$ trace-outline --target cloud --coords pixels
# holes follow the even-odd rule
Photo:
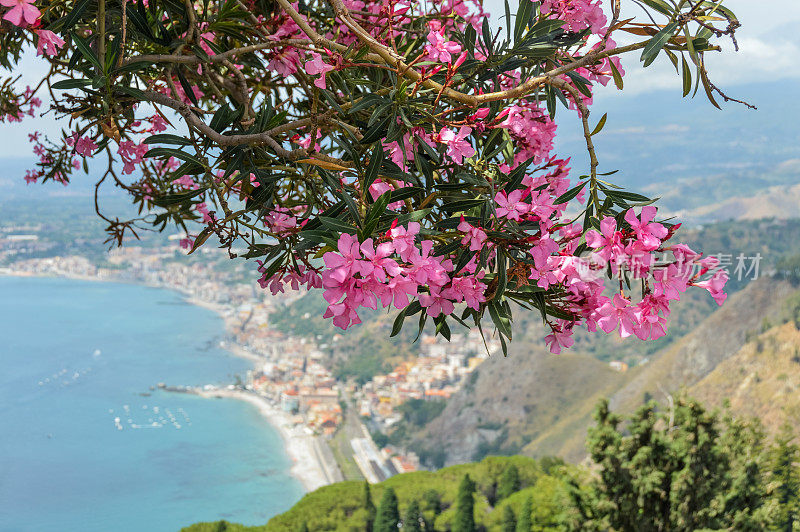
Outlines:
[[[735,12],[742,25],[737,34],[740,51],[736,53],[730,40],[724,36],[720,42],[724,51],[717,53],[706,53],[706,62],[712,81],[721,88],[759,81],[769,81],[800,78],[800,46],[786,36],[794,36],[796,24],[800,21],[800,11],[797,7],[797,0],[725,0],[725,5]],[[668,58],[662,54],[653,65],[645,69],[641,67],[638,52],[625,55],[622,62],[627,71],[624,82],[625,90],[620,93],[610,84],[611,89],[597,88],[606,95],[629,95],[667,89],[680,91],[682,84],[681,77],[677,74]],[[484,5],[494,25],[502,25],[504,16],[503,0],[485,0]],[[636,16],[638,21],[646,21],[643,11],[631,3],[623,4],[622,18]],[[630,44],[638,38],[619,32],[614,36],[619,45]],[[509,0],[513,11],[517,2]],[[607,7],[610,2],[606,0],[602,3]]]
[[[781,79],[796,79],[800,77],[800,46],[793,42],[777,40],[773,37],[743,37],[738,40],[740,49],[738,53],[730,49],[719,53],[711,52],[705,54],[706,66],[712,81],[721,88],[759,81],[775,81]],[[681,78],[667,57],[663,55],[652,65],[645,69],[638,65],[638,57],[631,54],[623,64],[626,68],[625,89],[622,93],[628,95],[666,89],[680,90],[682,83]],[[606,93],[619,94],[621,92],[611,90]],[[632,65],[634,60],[637,64]]]

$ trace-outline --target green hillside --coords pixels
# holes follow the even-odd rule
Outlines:
[[[484,532],[597,531],[794,530],[800,523],[800,448],[793,442],[794,434],[788,431],[767,446],[758,422],[708,410],[695,400],[679,394],[667,406],[649,402],[627,417],[613,413],[604,399],[596,403],[586,445],[592,461],[587,465],[568,465],[550,457],[537,460],[520,456],[487,458],[478,463],[461,464],[436,471],[401,474],[375,485],[350,481],[323,487],[303,497],[294,507],[259,527],[243,527],[222,522],[194,524],[183,532],[258,531],[269,532],[336,531],[389,532],[398,530],[442,532]]]
[[[456,513],[456,500],[459,483],[467,474],[476,485],[474,516],[476,524],[492,531],[501,523],[505,505],[511,505],[518,512],[527,496],[533,496],[537,504],[533,517],[540,523],[553,523],[559,510],[567,503],[564,480],[567,470],[578,475],[578,470],[572,466],[553,465],[552,461],[539,462],[528,457],[514,456],[510,457],[489,457],[480,462],[453,466],[434,472],[423,471],[398,475],[378,484],[369,486],[371,500],[376,507],[387,488],[392,488],[398,497],[400,516],[405,515],[412,501],[418,501],[424,520],[437,530],[449,530]],[[231,525],[222,531],[297,532],[305,524],[310,531],[332,530],[343,531],[367,530],[367,513],[364,502],[365,483],[350,481],[326,486],[306,495],[290,511],[272,518],[265,526],[247,527]],[[498,501],[499,486],[503,483],[503,475],[512,465],[518,473],[518,481],[511,491],[515,494]],[[200,523],[184,529],[185,532],[218,532],[220,523]]]

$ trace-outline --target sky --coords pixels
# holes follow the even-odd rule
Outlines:
[[[735,86],[756,81],[772,82],[780,80],[793,81],[800,79],[800,46],[794,37],[800,18],[800,3],[795,0],[725,0],[725,5],[736,13],[743,26],[737,31],[740,50],[737,54],[729,41],[723,42],[723,52],[706,54],[706,60],[713,82],[736,97]],[[618,97],[667,89],[679,90],[681,82],[664,54],[647,69],[641,68],[637,54],[633,53],[622,61],[626,71],[624,92],[611,88],[604,89],[603,97]],[[27,133],[40,130],[55,134],[67,124],[57,124],[48,116],[29,119],[22,124],[0,124],[0,161],[32,159]],[[15,74],[21,74],[24,82],[35,83],[45,71],[45,62],[28,53]],[[485,0],[485,7],[490,14],[494,25],[500,25],[504,14],[503,0]],[[643,17],[643,11],[631,0],[622,0],[622,18],[634,16]],[[510,0],[513,11],[517,0]]]

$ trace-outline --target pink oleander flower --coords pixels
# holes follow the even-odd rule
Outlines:
[[[41,15],[39,9],[34,6],[32,0],[0,0],[0,5],[12,8],[4,15],[3,19],[8,21],[12,24],[19,27],[24,27],[35,23]]]
[[[657,297],[652,294],[647,294],[636,307],[636,313],[638,325],[635,328],[634,332],[637,337],[642,340],[655,339],[666,335],[667,322],[666,319],[669,315],[670,311],[667,299]]]
[[[41,56],[42,55],[53,56],[57,54],[59,49],[63,47],[66,42],[50,30],[37,30],[34,32],[38,35],[37,50],[37,55]]]
[[[417,296],[418,284],[403,275],[398,275],[389,280],[386,286],[393,301],[394,307],[400,310],[406,307],[410,304],[410,298]],[[388,304],[383,305],[388,307]]]
[[[390,229],[387,236],[391,239],[394,249],[403,261],[409,261],[411,256],[416,250],[416,236],[419,232],[421,227],[418,222],[409,222],[407,227],[395,226]]]
[[[295,48],[287,46],[281,50],[273,52],[273,54],[267,66],[268,69],[273,71],[281,76],[286,77],[290,76],[296,73],[301,62],[300,56],[298,52]]]
[[[575,32],[590,28],[592,33],[596,34],[602,32],[607,21],[602,9],[601,2],[597,0],[543,0],[540,8],[542,13],[550,13],[552,18],[557,18],[565,21],[565,28]]]
[[[548,114],[534,102],[523,101],[508,107],[498,115],[498,119],[505,118],[496,127],[507,129],[509,133],[516,141],[517,150],[514,157],[515,166],[531,158],[537,163],[543,160],[553,149],[553,142],[557,128],[556,124],[550,119]]]
[[[635,308],[631,306],[629,301],[619,294],[615,294],[612,300],[606,300],[604,304],[596,311],[600,318],[596,321],[604,332],[609,333],[616,329],[619,324],[619,333],[620,337],[624,338],[629,336],[635,332],[635,328],[638,324]]]
[[[428,23],[430,30],[427,37],[428,42],[425,51],[429,58],[434,61],[438,61],[446,63],[452,63],[452,58],[451,54],[457,54],[461,53],[461,46],[457,43],[453,41],[446,41],[444,35],[444,29],[438,20],[433,20]]]
[[[202,215],[202,223],[208,224],[214,221],[214,217],[212,213],[208,209],[206,202],[202,202],[196,205],[196,211]]]
[[[187,189],[195,190],[199,188],[199,185],[196,184],[191,176],[187,175],[184,175],[179,178],[173,180],[172,183]]]
[[[446,294],[438,288],[432,286],[430,289],[430,294],[419,294],[418,299],[422,307],[426,308],[426,313],[431,317],[436,317],[442,314],[449,315],[454,311],[454,305],[452,301],[446,297]]]
[[[429,240],[425,240],[420,244],[420,248],[415,248],[409,259],[412,265],[407,272],[407,277],[421,285],[429,285],[430,288],[437,287],[441,287],[448,283],[450,279],[447,273],[453,269],[452,261],[440,256],[430,256],[434,243]]]
[[[556,210],[555,206],[553,204],[553,197],[545,190],[540,191],[532,191],[530,197],[530,213],[536,216],[541,220],[548,220]]]
[[[708,290],[715,301],[718,305],[722,305],[728,296],[723,290],[725,285],[729,279],[728,273],[724,271],[718,271],[709,279],[704,281],[694,282],[693,285]]]
[[[97,144],[89,137],[79,137],[77,132],[66,139],[67,144],[74,147],[76,153],[84,157],[91,157],[98,148]]]
[[[545,336],[545,340],[552,354],[560,354],[563,349],[571,347],[574,343],[574,339],[572,337],[573,331],[571,327],[564,326],[562,323],[553,327],[551,334]]]
[[[149,149],[148,145],[143,143],[137,144],[130,140],[123,140],[119,142],[118,152],[124,164],[122,174],[131,174],[135,169],[135,165],[140,164],[143,160],[144,155]]]
[[[151,123],[151,127],[146,130],[149,132],[156,133],[166,131],[167,127],[167,121],[159,114],[157,113],[147,119]]]
[[[181,248],[183,249],[187,249],[188,250],[192,248],[194,244],[194,240],[192,238],[186,237],[187,238],[182,238],[179,243]]]
[[[447,149],[446,153],[455,163],[459,165],[463,164],[463,159],[472,157],[476,152],[470,143],[464,139],[472,133],[472,128],[463,125],[456,134],[453,130],[444,127],[439,133],[436,138],[437,142],[442,143],[447,145]]]
[[[312,53],[312,60],[305,63],[305,71],[310,75],[322,75],[314,81],[314,85],[321,89],[326,89],[326,73],[335,69],[335,67],[324,62],[320,54]]]
[[[484,243],[487,239],[487,234],[480,228],[470,225],[462,216],[461,221],[457,227],[457,229],[465,234],[461,242],[464,245],[469,245],[470,251],[479,251],[483,248]]]
[[[600,232],[593,229],[586,232],[585,236],[587,245],[592,248],[600,251],[597,252],[602,258],[608,261],[616,257],[624,255],[624,249],[621,242],[621,233],[617,230],[616,221],[613,217],[605,216],[600,224]]]
[[[646,251],[651,251],[657,249],[660,245],[662,240],[667,236],[668,232],[666,228],[661,224],[652,221],[655,217],[657,210],[654,206],[646,206],[642,208],[640,218],[637,218],[633,208],[629,209],[625,215],[625,220],[629,223],[636,234],[637,238]]]
[[[663,297],[669,300],[680,300],[680,294],[686,291],[688,280],[687,270],[681,270],[676,264],[671,264],[664,268],[656,269],[653,273],[654,280],[653,287],[654,296],[659,297]]]
[[[278,207],[265,215],[264,220],[265,225],[273,232],[280,235],[289,233],[298,227],[297,218],[290,213],[292,212],[285,208]]]
[[[516,221],[521,221],[523,216],[529,212],[531,205],[523,201],[523,196],[527,191],[517,189],[508,194],[503,190],[499,191],[493,199],[498,206],[496,210],[497,216],[501,218],[504,217]]]
[[[559,247],[557,243],[549,237],[546,236],[541,238],[531,247],[530,252],[533,258],[536,269],[542,269],[546,267],[551,256],[559,251]]]
[[[361,274],[365,276],[371,275],[374,279],[380,283],[385,283],[387,279],[387,275],[391,278],[401,274],[401,269],[395,260],[389,258],[393,251],[393,245],[388,242],[380,244],[374,248],[372,238],[368,238],[361,244],[360,249],[364,258],[360,270]]]
[[[463,301],[466,306],[475,310],[479,310],[481,303],[486,302],[485,292],[487,285],[478,280],[484,277],[482,271],[478,276],[470,275],[453,278],[450,286],[447,290],[448,297],[458,304]]]

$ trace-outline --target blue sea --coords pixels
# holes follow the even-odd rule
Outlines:
[[[186,303],[177,293],[138,286],[57,279],[0,277],[0,531],[175,531],[194,522],[223,519],[252,525],[265,523],[271,517],[290,508],[304,494],[301,484],[288,474],[290,464],[281,439],[251,404],[227,399],[210,399],[149,389],[160,382],[175,385],[228,384],[251,367],[218,347],[224,324],[215,313]]]

